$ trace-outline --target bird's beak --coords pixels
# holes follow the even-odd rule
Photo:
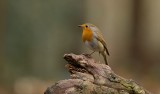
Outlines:
[[[82,27],[82,25],[78,25],[78,27]]]

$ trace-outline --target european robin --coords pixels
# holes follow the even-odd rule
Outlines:
[[[108,55],[109,57],[109,54],[106,43],[101,33],[100,34],[100,30],[94,25],[89,23],[84,23],[86,24],[79,25],[79,27],[82,27],[83,31],[82,35],[82,39],[86,46],[90,48],[90,49],[94,51],[90,54],[90,55],[94,53],[96,51],[100,53],[104,58],[106,65],[108,65],[107,58],[106,56]]]

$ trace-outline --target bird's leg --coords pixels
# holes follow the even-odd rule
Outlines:
[[[90,56],[96,51],[91,52],[93,53],[87,54],[84,53],[82,54],[88,57],[92,57]]]
[[[90,56],[96,51],[94,51],[88,55],[90,55]]]

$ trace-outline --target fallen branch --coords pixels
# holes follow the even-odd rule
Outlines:
[[[93,58],[88,55],[84,54],[80,55],[76,55],[71,53],[72,54],[65,54],[64,57],[65,60],[69,62],[68,63],[66,66],[68,70],[71,74],[71,79],[63,80],[59,81],[50,87],[48,87],[44,94],[152,94],[149,92],[139,85],[134,81],[130,79],[126,79],[121,77],[114,73],[108,65],[97,63]]]

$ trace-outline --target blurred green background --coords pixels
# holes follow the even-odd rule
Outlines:
[[[110,54],[110,57],[108,57],[108,61],[112,69],[118,74],[124,77],[129,79],[131,78],[135,80],[145,88],[152,92],[156,94],[160,94],[160,0],[88,0],[1,0],[0,3],[0,94],[43,94],[46,88],[55,82],[59,80],[65,79],[69,78],[69,74],[64,66],[67,62],[63,58],[64,53],[71,53],[80,54],[85,52],[87,53],[92,52],[81,42],[81,35],[82,31],[77,25],[88,22],[92,23],[99,27],[102,32],[107,43]],[[98,61],[98,53],[96,53],[92,56]],[[103,58],[101,56],[101,62],[103,62]]]

